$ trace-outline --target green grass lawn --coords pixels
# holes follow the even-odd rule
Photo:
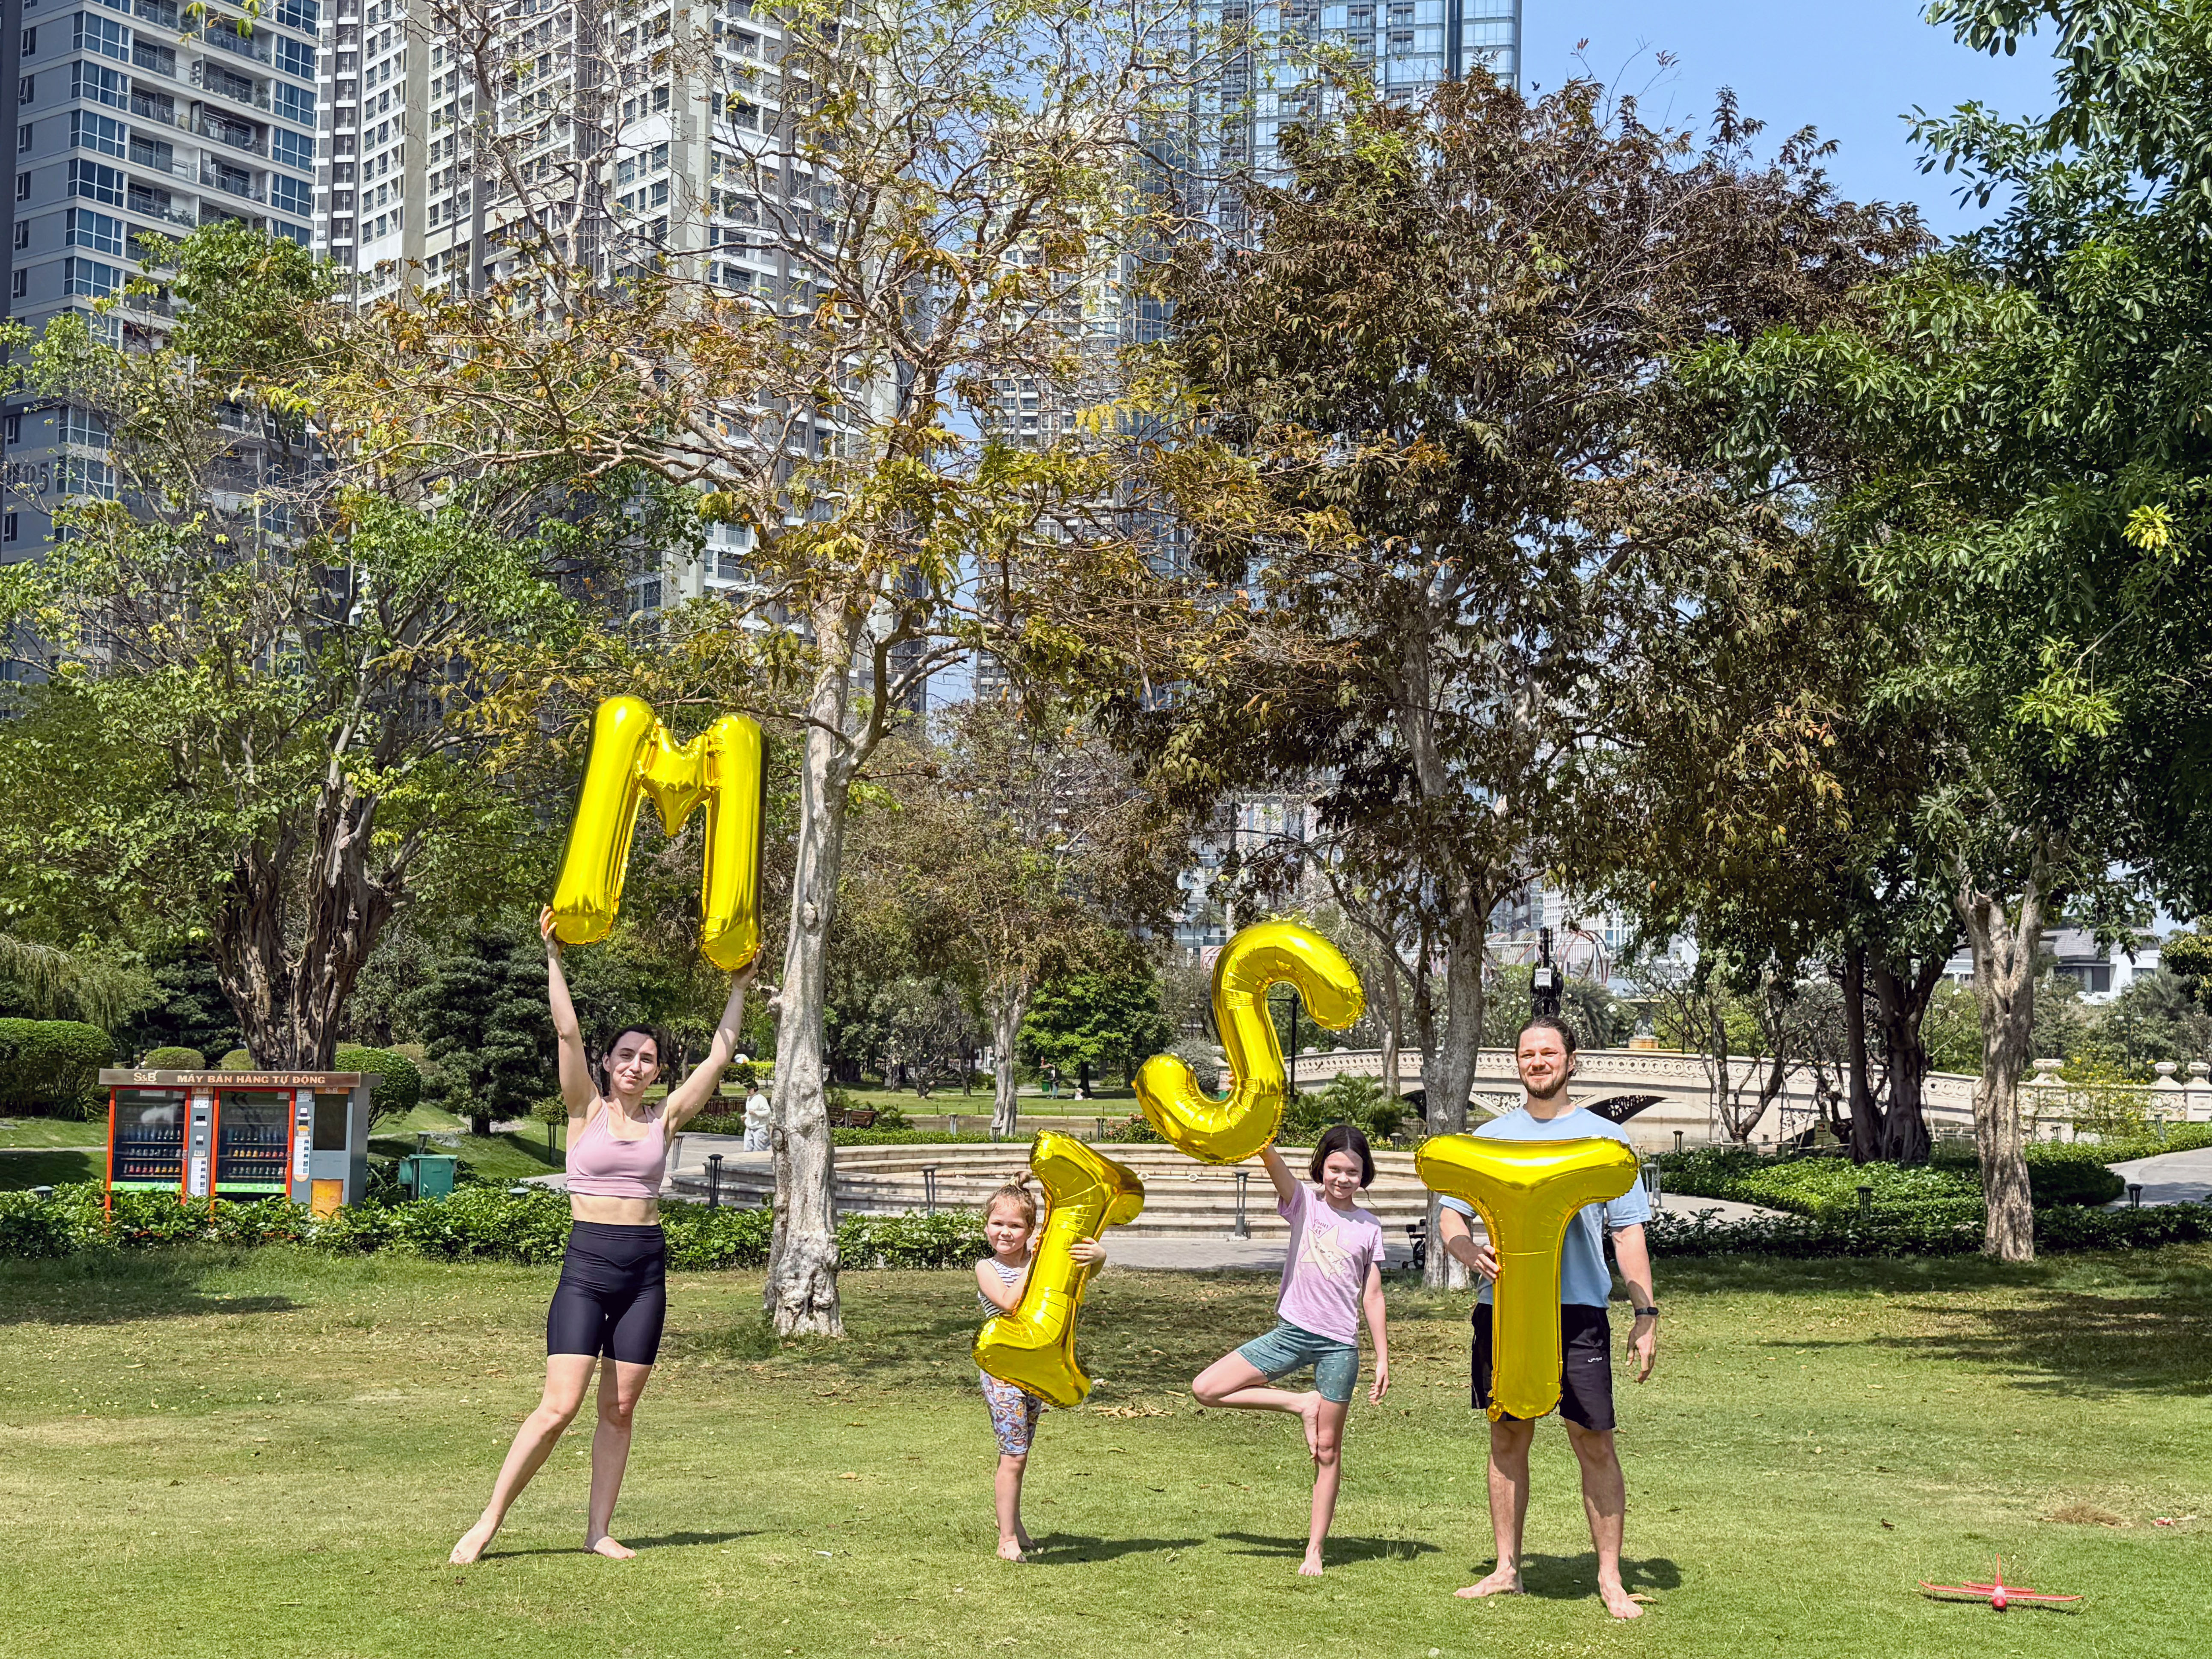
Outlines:
[[[543,1311],[555,1272],[270,1250],[0,1263],[0,1311],[15,1359],[0,1372],[0,1509],[8,1526],[0,1627],[21,1654],[666,1656],[903,1652],[1259,1655],[2174,1656],[2203,1651],[2208,1522],[2157,1528],[2154,1517],[2211,1516],[2212,1249],[1997,1269],[1977,1262],[1662,1265],[1667,1339],[1657,1376],[1624,1399],[1631,1584],[1653,1598],[1646,1620],[1617,1627],[1602,1615],[1563,1434],[1540,1432],[1526,1599],[1474,1605],[1449,1595],[1488,1561],[1480,1426],[1467,1411],[1463,1308],[1393,1287],[1395,1385],[1382,1407],[1356,1405],[1346,1443],[1346,1487],[1326,1578],[1297,1580],[1308,1475],[1294,1423],[1194,1409],[1182,1386],[1200,1366],[1269,1319],[1272,1286],[1260,1279],[1109,1272],[1085,1307],[1084,1352],[1102,1382],[1087,1408],[1047,1414],[1030,1474],[1029,1526],[1048,1546],[1036,1565],[992,1559],[990,1434],[965,1351],[976,1316],[965,1273],[848,1275],[845,1342],[775,1344],[760,1331],[756,1275],[678,1275],[664,1361],[647,1397],[617,1531],[643,1551],[627,1565],[581,1553],[585,1442],[571,1436],[477,1569],[446,1565],[540,1376]],[[2009,1578],[2088,1595],[2080,1611],[1990,1611],[1923,1601],[1914,1579],[1984,1577],[2000,1553]],[[2043,1519],[2103,1511],[2112,1525]]]
[[[0,1123],[0,1148],[32,1147],[86,1147],[106,1143],[106,1122],[104,1105],[101,1115],[95,1122],[31,1116],[9,1118]]]

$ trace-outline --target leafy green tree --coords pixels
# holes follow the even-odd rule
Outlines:
[[[78,915],[202,940],[249,1047],[264,1065],[326,1066],[356,976],[390,920],[428,893],[465,888],[476,897],[512,878],[540,834],[527,806],[499,789],[481,764],[486,741],[468,719],[481,655],[494,644],[575,633],[579,611],[557,579],[576,574],[586,509],[547,520],[543,474],[489,485],[449,474],[426,482],[316,439],[337,279],[292,244],[226,222],[154,250],[125,308],[158,285],[176,304],[166,338],[147,349],[115,350],[76,313],[56,318],[35,342],[15,331],[16,383],[100,414],[111,434],[119,493],[80,496],[59,515],[68,535],[42,559],[0,571],[0,626],[32,642],[46,683],[23,694],[19,718],[0,724],[0,871],[67,890]]]
[[[407,1013],[424,1039],[426,1057],[434,1070],[428,1097],[471,1120],[472,1133],[489,1135],[493,1119],[525,1117],[556,1085],[554,1033],[547,1006],[546,971],[542,947],[510,933],[481,929],[465,934],[435,960],[425,981],[402,1000]]]
[[[190,952],[173,956],[156,956],[149,970],[155,1000],[128,1020],[118,1031],[118,1048],[134,1055],[160,1046],[179,1046],[216,1056],[239,1045],[241,1034],[213,966],[203,953]]]
[[[2175,934],[2165,941],[2160,955],[2160,967],[2176,977],[2203,1006],[2212,1009],[2212,935],[2206,934],[2201,923],[2196,932]]]
[[[1127,1083],[1145,1060],[1170,1046],[1176,1034],[1162,1011],[1160,981],[1150,971],[1087,972],[1039,988],[1020,1030],[1020,1047],[1035,1065],[1058,1066],[1064,1078],[1073,1080],[1085,1064],[1097,1074],[1118,1070]]]
[[[1741,499],[1685,430],[1671,358],[1703,340],[1748,339],[1781,322],[1811,326],[1844,310],[1862,274],[1919,245],[1910,216],[1837,201],[1807,137],[1762,161],[1750,149],[1758,128],[1726,111],[1708,143],[1650,127],[1586,81],[1531,99],[1477,72],[1413,110],[1355,99],[1342,124],[1286,134],[1294,179],[1248,193],[1260,246],[1185,240],[1163,275],[1175,331],[1160,351],[1163,380],[1184,388],[1189,423],[1165,433],[1153,481],[1188,526],[1194,606],[1209,630],[1241,632],[1191,665],[1145,639],[1114,714],[1173,787],[1196,799],[1313,777],[1317,831],[1387,939],[1437,967],[1437,1019],[1420,1021],[1432,1127],[1462,1127],[1483,1033],[1487,921],[1499,902],[1541,874],[1584,885],[1613,854],[1638,799],[1613,785],[1612,757],[1642,739],[1662,664],[1688,620],[1727,609],[1737,575],[1789,534],[1770,504]],[[1155,695],[1164,656],[1188,681],[1171,698]]]

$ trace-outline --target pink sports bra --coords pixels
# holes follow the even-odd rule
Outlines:
[[[565,1163],[569,1193],[596,1196],[656,1200],[659,1195],[667,1152],[663,1119],[658,1111],[648,1120],[650,1132],[635,1140],[617,1139],[606,1127],[611,1109],[602,1104],[568,1148]]]

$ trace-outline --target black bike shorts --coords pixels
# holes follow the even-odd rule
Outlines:
[[[1611,1367],[1609,1321],[1605,1308],[1565,1303],[1561,1306],[1561,1415],[1581,1426],[1595,1431],[1615,1427]],[[1474,1409],[1487,1412],[1492,1370],[1492,1304],[1480,1302],[1473,1310],[1472,1395]]]
[[[619,1225],[578,1221],[572,1224],[559,1282],[547,1316],[547,1353],[604,1355],[625,1363],[653,1364],[665,1317],[665,1238],[661,1226]]]

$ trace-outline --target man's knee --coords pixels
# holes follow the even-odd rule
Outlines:
[[[1519,1458],[1526,1456],[1533,1443],[1535,1425],[1533,1421],[1509,1418],[1492,1420],[1491,1426],[1491,1446],[1493,1455]]]
[[[1590,1468],[1616,1468],[1618,1462],[1614,1431],[1610,1429],[1592,1429],[1564,1419],[1570,1442],[1579,1461]]]

